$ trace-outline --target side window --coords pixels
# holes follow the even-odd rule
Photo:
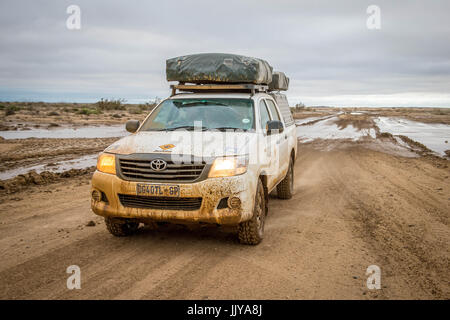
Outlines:
[[[269,120],[270,122],[270,116],[265,102],[263,101],[265,100],[260,100],[259,107],[260,121],[261,129],[266,130],[266,125]]]
[[[276,107],[273,101],[268,99],[266,99],[267,105],[268,105],[273,118],[273,120],[275,120],[282,121],[279,115]]]

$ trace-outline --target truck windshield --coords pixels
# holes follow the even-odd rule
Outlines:
[[[180,129],[193,130],[195,126],[207,130],[217,129],[218,130],[231,130],[235,129],[244,130],[249,130],[254,128],[254,118],[253,101],[250,99],[236,99],[214,98],[196,99],[190,98],[188,99],[169,99],[160,104],[151,114],[143,124],[140,131],[152,131],[175,130]]]

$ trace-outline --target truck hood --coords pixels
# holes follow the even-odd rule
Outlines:
[[[242,155],[250,153],[250,148],[256,145],[257,134],[253,132],[220,132],[206,131],[202,132],[184,131],[171,131],[169,132],[139,132],[123,138],[114,143],[104,150],[106,152],[120,154],[147,153],[164,153],[190,155],[197,157],[214,157],[221,156]]]

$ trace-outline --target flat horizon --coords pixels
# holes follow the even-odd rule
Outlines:
[[[114,100],[123,99],[119,97],[101,97],[97,99],[95,98],[81,98],[76,99],[64,98],[59,98],[35,99],[31,98],[17,99],[2,99],[0,96],[0,103],[46,103],[55,104],[59,103],[88,104],[94,104],[103,99]],[[448,109],[450,108],[450,106],[416,105],[324,105],[314,104],[312,105],[305,105],[306,108],[425,108]],[[150,103],[154,103],[155,99],[162,98],[158,96],[151,98],[138,98],[124,99],[123,104],[128,105],[132,105]],[[295,107],[295,103],[291,103],[288,94],[287,94],[290,107]],[[163,96],[162,99],[166,99]]]

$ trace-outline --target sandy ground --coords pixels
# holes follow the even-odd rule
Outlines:
[[[290,200],[281,200],[271,197],[264,241],[259,246],[243,246],[238,243],[232,230],[217,227],[188,230],[180,226],[168,226],[154,231],[142,226],[137,235],[127,238],[115,238],[108,233],[102,219],[91,214],[89,198],[89,175],[67,179],[49,185],[35,186],[11,195],[2,194],[0,206],[0,299],[121,299],[352,299],[450,299],[449,249],[450,173],[447,160],[432,157],[406,158],[366,149],[364,145],[336,140],[325,152],[322,144],[310,143],[301,145],[295,168],[295,196]],[[374,264],[381,268],[381,290],[367,290],[365,269]],[[66,268],[75,264],[81,268],[82,290],[68,290]],[[93,219],[95,226],[86,226]]]
[[[295,166],[295,196],[286,202],[271,195],[264,242],[257,246],[239,245],[232,228],[211,227],[188,229],[182,226],[168,225],[155,230],[142,226],[137,235],[127,238],[115,238],[107,232],[102,218],[95,216],[90,209],[90,178],[93,168],[60,173],[28,174],[0,183],[0,299],[122,299],[450,299],[450,233],[449,222],[450,202],[449,161],[435,156],[419,145],[406,141],[411,148],[401,148],[392,135],[376,131],[376,138],[323,140],[319,139],[299,144],[299,156]],[[7,104],[0,108],[1,130],[23,130],[23,128],[117,124],[131,118],[144,119],[146,106],[128,106],[122,110],[106,110],[99,114],[78,114],[84,107],[94,111],[95,105],[56,104],[28,105]],[[5,140],[0,138],[0,171],[36,164],[61,161],[99,152],[117,138],[65,139],[19,139]],[[331,116],[341,111],[336,123],[340,130],[350,125],[358,130],[375,129],[373,116],[400,117],[432,123],[450,123],[450,113],[444,109],[357,109],[308,108],[296,114],[296,119],[305,119],[299,130],[320,120],[307,120]],[[381,267],[381,290],[368,290],[365,271],[370,264]],[[82,290],[68,290],[66,267],[77,264],[81,269]],[[21,107],[9,116],[6,110],[15,106]],[[354,116],[350,112],[365,112]]]

